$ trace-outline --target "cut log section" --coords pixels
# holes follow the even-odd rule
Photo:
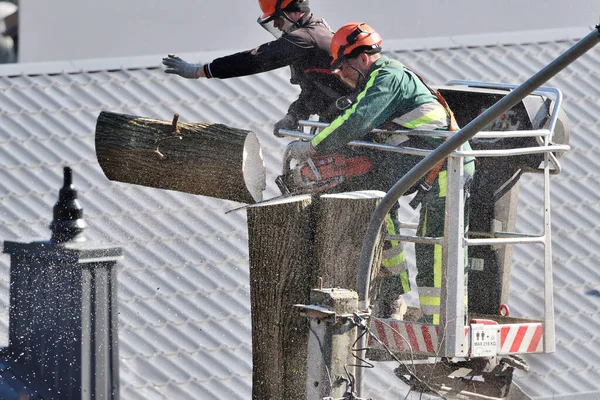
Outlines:
[[[253,132],[229,127],[225,125],[205,122],[186,123],[178,121],[178,115],[171,121],[160,120],[103,111],[98,115],[95,134],[96,155],[101,168],[109,180],[218,198],[246,203],[253,203],[262,200],[262,193],[266,185],[266,173],[259,141]]]

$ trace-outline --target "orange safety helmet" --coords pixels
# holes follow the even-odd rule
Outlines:
[[[381,51],[382,38],[375,30],[365,23],[353,22],[344,25],[335,32],[331,42],[330,48],[333,59],[331,66],[332,69],[337,69],[342,62],[349,58],[353,58],[364,52],[370,54],[377,53]]]
[[[297,3],[297,7],[291,7],[296,11],[304,11],[308,10],[308,0],[259,0],[259,4],[262,11],[262,15],[258,18],[258,22],[262,25],[271,21],[282,14],[280,13],[291,5]]]

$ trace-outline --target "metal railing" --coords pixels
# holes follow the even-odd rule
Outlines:
[[[472,138],[499,139],[522,137],[532,137],[541,142],[539,146],[490,150],[454,150],[448,154],[446,208],[445,219],[446,235],[440,238],[409,235],[385,235],[385,240],[398,240],[406,242],[429,244],[440,244],[444,249],[444,269],[447,273],[447,283],[442,286],[440,325],[447,328],[452,333],[446,341],[450,345],[440,353],[445,356],[456,356],[465,355],[467,348],[464,336],[465,318],[463,303],[465,295],[464,280],[465,250],[467,246],[518,244],[540,244],[544,246],[545,304],[544,319],[550,323],[545,324],[544,342],[544,352],[554,352],[554,322],[552,283],[552,263],[550,217],[550,193],[549,174],[561,172],[560,163],[553,153],[571,150],[569,145],[550,145],[562,101],[562,93],[556,88],[542,87],[530,93],[550,97],[554,102],[547,129],[540,129],[509,131],[479,131]],[[490,237],[478,238],[467,238],[464,231],[463,170],[463,157],[508,157],[528,154],[543,154],[542,166],[539,171],[544,174],[544,228],[541,234],[529,234],[509,232],[491,232]],[[359,141],[352,141],[351,146],[374,149],[396,153],[429,157],[437,151]],[[397,130],[393,131],[375,130],[379,133],[413,136],[429,136],[450,137],[458,132],[411,130]],[[483,82],[451,81],[450,85],[474,86],[481,88],[515,90],[517,86]],[[314,121],[300,121],[301,127],[310,127],[317,131],[326,128],[330,124]],[[310,140],[314,134],[284,130],[280,130],[283,135]],[[368,307],[368,298],[359,293],[361,301],[365,301],[367,305],[361,304],[365,311]],[[416,224],[412,224],[409,228],[416,228]],[[403,221],[403,228],[407,227]]]
[[[444,268],[448,272],[447,277],[448,283],[443,285],[440,325],[449,328],[453,333],[464,332],[464,322],[463,301],[465,293],[464,283],[465,247],[472,246],[514,244],[540,244],[544,246],[545,296],[545,304],[544,319],[551,322],[545,325],[545,353],[554,351],[553,303],[552,280],[546,276],[552,276],[552,263],[550,217],[550,186],[549,179],[544,179],[544,231],[539,234],[530,234],[507,232],[492,232],[488,238],[467,238],[464,231],[463,170],[463,157],[506,157],[530,154],[544,154],[540,172],[546,176],[561,171],[560,163],[553,153],[571,150],[569,145],[551,145],[551,140],[562,101],[562,94],[558,89],[543,87],[531,93],[553,97],[554,103],[547,129],[539,129],[512,131],[482,131],[475,134],[472,138],[499,139],[521,137],[541,138],[540,146],[490,150],[455,150],[448,154],[447,180],[447,196],[445,220],[446,235],[440,238],[409,235],[385,235],[385,240],[400,240],[406,242],[429,244],[440,244],[445,249]],[[398,146],[394,146],[362,141],[352,141],[350,146],[375,149],[402,154],[417,155],[428,157],[437,151]],[[409,136],[432,136],[449,137],[457,132],[424,131],[420,130],[397,130],[393,131],[377,130],[378,133],[391,134],[401,134]],[[454,343],[447,349],[442,349],[442,356],[459,356],[467,353],[463,335],[453,334]],[[517,86],[483,82],[451,81],[450,84],[486,88],[514,90]],[[311,139],[314,134],[284,130],[280,130],[283,135],[306,139]],[[300,121],[300,126],[321,129],[326,128],[330,124],[313,121]],[[369,301],[361,296],[360,301]],[[415,228],[417,224],[413,224],[408,228]]]

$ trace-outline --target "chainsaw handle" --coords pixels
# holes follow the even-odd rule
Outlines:
[[[290,145],[294,142],[290,142],[285,148],[283,153],[282,166],[282,176],[286,176],[290,173],[291,169],[291,162],[292,158],[290,152]]]

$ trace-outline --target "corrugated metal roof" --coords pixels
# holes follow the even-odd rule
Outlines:
[[[177,112],[181,121],[211,121],[255,131],[263,148],[269,184],[265,197],[278,194],[272,182],[280,169],[280,155],[287,140],[276,139],[271,132],[273,123],[282,116],[298,91],[288,83],[289,73],[284,70],[231,80],[191,81],[164,74],[159,66],[161,56],[129,59],[4,66],[0,70],[0,239],[24,241],[48,239],[53,206],[62,182],[62,166],[72,166],[74,179],[89,227],[86,232],[89,239],[124,246],[125,256],[119,273],[120,343],[122,398],[132,399],[194,398],[247,399],[251,397],[251,336],[246,219],[244,212],[223,213],[239,203],[107,181],[95,159],[94,130],[97,115],[103,110],[168,120]],[[600,202],[597,195],[600,170],[597,158],[600,142],[600,79],[600,48],[594,49],[547,84],[561,89],[565,97],[564,108],[570,118],[572,151],[561,159],[564,171],[553,180],[555,284],[557,329],[557,353],[527,357],[532,371],[518,374],[517,382],[528,393],[539,398],[600,390],[600,371],[596,367],[599,354],[596,344],[600,337],[600,270],[595,266],[600,252]],[[508,35],[439,41],[385,42],[390,54],[420,73],[429,83],[440,84],[453,78],[519,84],[575,43],[583,30],[553,33],[551,38],[536,33],[518,38]],[[542,299],[540,249],[516,245],[510,305],[514,315],[539,314]],[[395,398],[403,386],[386,365],[367,372],[369,395],[378,398]],[[533,223],[530,214],[539,212],[528,205],[539,198],[540,180],[526,174],[522,180],[518,229],[523,231]],[[0,337],[7,343],[8,303],[8,255],[0,258]],[[208,55],[196,54],[193,59],[206,59]]]

